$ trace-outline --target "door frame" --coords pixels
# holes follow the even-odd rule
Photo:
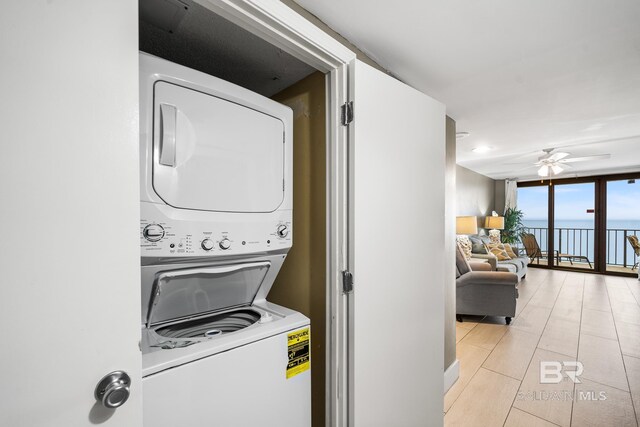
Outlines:
[[[327,160],[326,164],[327,212],[327,240],[326,291],[327,301],[326,324],[327,336],[325,344],[326,350],[326,426],[346,426],[348,422],[347,381],[347,357],[348,325],[347,310],[348,296],[342,290],[342,272],[348,269],[350,258],[348,247],[349,225],[349,214],[348,210],[349,192],[348,168],[349,140],[348,127],[341,124],[341,106],[349,100],[349,65],[356,57],[355,53],[281,2],[264,0],[193,0],[197,3],[267,41],[300,60],[326,74],[327,122]]]
[[[637,277],[632,273],[606,271],[607,259],[606,255],[607,241],[606,235],[607,213],[607,182],[612,181],[634,179],[640,179],[640,172],[635,173],[627,173],[589,176],[569,178],[538,180],[521,182],[517,183],[518,188],[549,186],[548,197],[548,224],[549,228],[548,239],[548,249],[552,251],[555,244],[555,235],[554,230],[555,220],[554,216],[555,202],[555,185],[594,183],[594,206],[595,210],[594,233],[594,270],[555,266],[553,257],[548,257],[548,264],[532,265],[536,267],[588,273],[628,277]]]

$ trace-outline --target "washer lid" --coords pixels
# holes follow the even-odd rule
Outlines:
[[[251,305],[271,266],[271,262],[257,262],[210,267],[186,269],[162,272],[158,276],[154,286],[151,298],[147,323],[148,327],[159,323],[222,310],[231,307]]]
[[[153,188],[160,198],[173,207],[186,209],[227,212],[271,212],[276,210],[284,201],[284,159],[285,155],[284,124],[280,119],[256,110],[213,95],[162,81],[157,81],[154,86],[153,169]]]

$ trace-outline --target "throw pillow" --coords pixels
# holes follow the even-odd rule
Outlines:
[[[460,235],[456,237],[456,242],[462,251],[463,254],[465,259],[468,260],[471,258],[472,247],[471,242],[468,237],[469,236],[464,235]]]
[[[510,244],[505,243],[504,244],[503,243],[505,250],[511,259],[519,258],[518,257],[518,256],[514,251]]]
[[[495,256],[496,256],[497,260],[500,261],[510,260],[511,258],[506,251],[504,245],[501,243],[488,243],[490,244],[486,244],[486,246],[487,250]]]
[[[485,244],[494,243],[490,240],[489,236],[485,235],[479,235],[478,238]]]
[[[473,236],[469,236],[472,246],[472,250],[471,248],[472,253],[481,254],[487,254],[487,251],[484,245],[484,244],[480,238]]]
[[[458,244],[456,247],[456,264],[458,277],[467,273],[471,271],[471,268],[463,253],[461,246]]]

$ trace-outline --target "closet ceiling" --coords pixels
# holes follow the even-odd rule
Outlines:
[[[339,2],[295,1],[352,42],[401,80],[446,104],[448,114],[457,121],[457,131],[471,133],[467,138],[457,140],[457,162],[463,166],[496,179],[510,177],[529,179],[536,176],[536,169],[524,169],[520,163],[535,162],[544,148],[557,147],[576,156],[610,153],[611,159],[576,164],[569,176],[640,170],[640,2],[636,0],[551,0],[525,1],[409,0],[402,2],[372,2],[365,0],[343,0]],[[487,153],[476,153],[471,150],[480,146],[492,147]]]
[[[316,70],[269,43],[190,0],[140,0],[139,35],[140,50],[215,76],[269,97],[288,87],[312,73]]]

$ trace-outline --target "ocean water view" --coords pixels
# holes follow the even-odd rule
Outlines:
[[[556,219],[555,224],[555,228],[582,228],[593,229],[594,220],[568,220]],[[638,220],[611,220],[607,221],[607,229],[617,229],[640,230],[640,219]],[[547,228],[547,219],[525,219],[524,222],[525,226],[537,228]]]
[[[554,249],[564,253],[587,256],[590,261],[594,262],[594,221],[582,219],[556,219],[555,226]],[[640,220],[607,220],[607,264],[625,265],[624,253],[626,244],[626,265],[631,266],[636,262],[636,257],[634,252],[625,236],[625,230],[627,235],[636,235],[640,237]],[[547,250],[548,242],[547,231],[548,223],[546,219],[524,219],[522,223],[535,235],[542,250]]]

